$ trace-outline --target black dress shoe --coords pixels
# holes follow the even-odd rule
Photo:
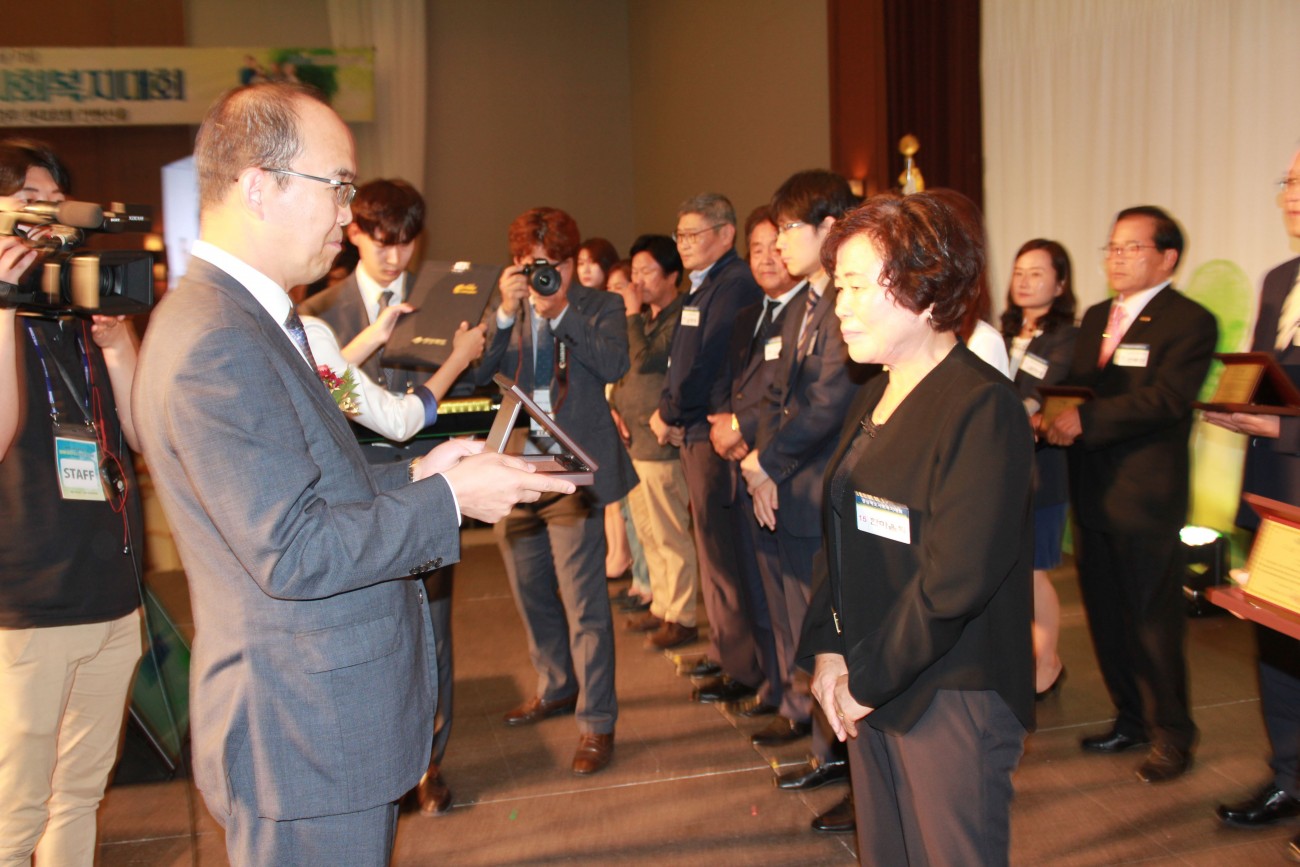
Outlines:
[[[535,723],[543,719],[563,713],[571,713],[575,711],[577,700],[577,694],[568,697],[550,701],[535,697],[509,712],[504,716],[504,720],[507,725],[515,726]]]
[[[751,718],[763,716],[768,716],[777,713],[778,707],[761,702],[756,700],[756,701],[742,709],[736,711],[737,715],[746,718]]]
[[[677,673],[681,676],[695,678],[702,678],[715,677],[721,675],[722,671],[721,666],[705,657],[694,664],[679,668]]]
[[[834,782],[847,781],[849,777],[849,768],[847,762],[842,760],[823,763],[813,760],[791,770],[776,775],[774,782],[779,789],[790,791],[806,791],[813,790]]]
[[[727,703],[739,701],[752,697],[756,694],[756,689],[725,677],[712,685],[699,687],[694,691],[693,700],[704,703]]]
[[[1138,779],[1146,783],[1152,784],[1170,781],[1183,775],[1192,764],[1192,753],[1168,744],[1157,744],[1152,747],[1143,763],[1136,771]]]
[[[1233,804],[1220,804],[1215,811],[1219,819],[1226,824],[1241,827],[1258,827],[1272,824],[1278,821],[1300,815],[1300,801],[1294,798],[1271,783],[1266,785],[1248,800]]]
[[[799,722],[777,715],[767,726],[751,735],[751,743],[755,746],[775,746],[791,742],[807,736],[811,733],[811,724],[807,722]]]
[[[832,833],[850,833],[856,830],[856,823],[853,798],[851,791],[845,798],[825,812],[817,816],[812,820],[811,827],[817,831]]]
[[[1143,737],[1133,737],[1113,730],[1104,734],[1081,739],[1080,744],[1083,751],[1112,754],[1122,752],[1135,748],[1148,745],[1149,741]]]

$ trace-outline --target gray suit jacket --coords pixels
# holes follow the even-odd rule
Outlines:
[[[156,307],[146,336],[132,395],[141,447],[176,539],[190,587],[196,628],[191,674],[191,718],[195,779],[213,812],[228,813],[231,797],[253,803],[261,816],[279,820],[354,812],[393,801],[417,783],[428,761],[436,692],[433,638],[419,574],[459,557],[458,527],[451,491],[442,477],[405,485],[405,466],[370,468],[329,394],[277,324],[243,286],[216,267],[195,258],[185,279]]]

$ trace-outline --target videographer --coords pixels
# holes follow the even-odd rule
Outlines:
[[[133,328],[119,317],[47,317],[0,307],[0,512],[6,519],[0,541],[0,715],[0,864],[39,864],[92,865],[96,846],[96,812],[117,753],[128,690],[142,649],[137,570],[141,540],[140,508],[128,448],[136,443],[128,404],[137,356]],[[0,141],[0,211],[12,212],[37,201],[62,202],[68,182],[66,170],[47,147],[23,140]],[[31,267],[39,267],[38,254],[22,234],[0,235],[0,281],[18,285]]]

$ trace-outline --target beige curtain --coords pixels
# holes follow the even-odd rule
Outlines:
[[[419,189],[424,190],[427,103],[426,24],[425,3],[414,0],[327,0],[332,43],[337,47],[373,47],[375,51],[375,118],[372,123],[351,125],[357,144],[359,177],[362,181],[378,177],[404,177]]]
[[[1046,237],[1062,241],[1072,254],[1080,311],[1108,295],[1097,249],[1106,241],[1114,212],[1129,205],[1154,204],[1168,209],[1183,225],[1189,244],[1175,281],[1219,316],[1222,349],[1241,349],[1248,342],[1260,278],[1271,267],[1294,254],[1282,224],[1273,182],[1282,175],[1300,139],[1300,2],[1284,0],[983,0],[982,51],[986,207],[990,238],[990,271],[997,309],[1001,309],[1014,252],[1027,238]],[[1221,528],[1229,527],[1235,511],[1241,452],[1240,437],[1200,425],[1194,436],[1193,518]]]

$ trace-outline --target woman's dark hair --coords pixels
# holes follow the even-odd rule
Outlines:
[[[634,258],[637,253],[645,252],[653,258],[660,267],[666,277],[675,273],[674,285],[680,286],[684,268],[676,244],[670,236],[647,234],[639,237],[633,242],[629,252],[629,258]]]
[[[631,263],[630,259],[623,259],[615,262],[606,269],[607,281],[609,277],[616,273],[622,273],[627,280],[631,283]]]
[[[611,242],[603,238],[595,237],[584,240],[578,249],[579,254],[585,249],[591,258],[596,262],[607,277],[611,268],[619,259],[617,250]]]
[[[13,195],[23,188],[29,169],[34,167],[46,169],[60,190],[66,193],[70,187],[70,179],[67,169],[48,146],[41,142],[20,138],[8,138],[0,142],[0,195]]]
[[[979,302],[980,278],[985,268],[985,243],[982,231],[974,233],[950,202],[935,193],[920,193],[904,197],[888,193],[871,198],[833,224],[821,249],[821,260],[828,273],[834,274],[839,248],[850,239],[865,235],[875,247],[882,260],[881,283],[901,306],[917,315],[931,307],[931,326],[938,332],[956,332],[962,324],[970,308]]]
[[[1057,281],[1062,287],[1062,293],[1054,298],[1050,308],[1039,321],[1038,325],[1046,334],[1061,326],[1071,325],[1074,321],[1077,302],[1072,287],[1072,270],[1069,254],[1060,243],[1049,239],[1036,238],[1024,243],[1015,255],[1014,262],[1027,253],[1041,249],[1048,254]],[[1012,290],[1013,276],[1008,285],[1006,307],[1001,318],[1002,335],[1009,339],[1018,335],[1023,324],[1023,309],[1014,303]]]

